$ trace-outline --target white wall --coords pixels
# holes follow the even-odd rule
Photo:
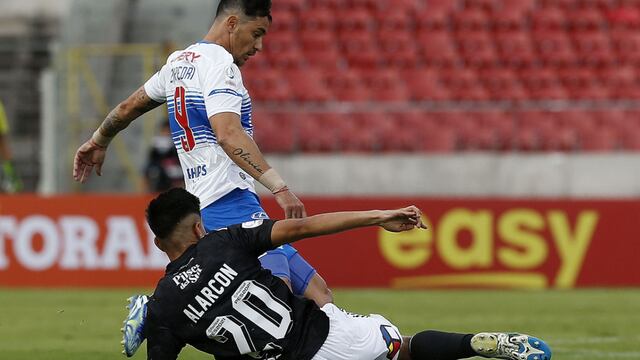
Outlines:
[[[269,156],[268,160],[280,173],[295,192],[307,195],[360,195],[453,196],[581,197],[640,197],[640,154],[611,154],[607,155],[589,154],[582,155],[560,154],[533,155],[513,154],[498,155],[485,153],[475,154],[432,156],[417,155],[403,156],[386,155],[366,156],[336,154],[332,156]],[[262,186],[258,184],[259,191],[264,192]]]
[[[0,0],[0,11],[1,17],[10,17],[31,16],[44,14],[49,16],[58,17],[68,13],[70,5],[72,0],[17,0],[19,1],[11,0]]]

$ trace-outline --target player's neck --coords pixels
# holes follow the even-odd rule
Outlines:
[[[192,241],[179,243],[173,245],[169,247],[164,250],[168,257],[171,262],[175,261],[176,260],[181,257],[188,248],[197,243],[197,239]]]
[[[206,35],[204,36],[203,41],[221,46],[230,52],[230,39],[229,34],[223,26],[217,26],[214,24]]]

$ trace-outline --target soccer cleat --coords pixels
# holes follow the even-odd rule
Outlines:
[[[551,349],[544,341],[528,335],[516,333],[480,333],[473,336],[471,340],[471,347],[480,355],[485,357],[506,359],[513,360],[550,360],[552,355]]]
[[[121,330],[123,333],[123,339],[121,343],[124,347],[123,353],[128,357],[132,357],[145,339],[144,328],[146,318],[147,310],[148,297],[144,295],[137,295],[127,299],[129,303],[126,308],[129,310],[128,316],[124,322],[124,326]]]

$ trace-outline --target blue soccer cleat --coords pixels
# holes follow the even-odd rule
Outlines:
[[[126,307],[129,311],[127,318],[124,322],[124,326],[121,330],[123,334],[123,339],[121,343],[124,348],[123,353],[128,357],[132,357],[144,341],[145,339],[144,328],[147,312],[148,297],[144,295],[135,295],[135,296],[128,298],[128,304]]]
[[[471,347],[480,355],[485,357],[506,359],[513,360],[550,360],[552,355],[551,349],[544,341],[528,335],[516,333],[480,333],[473,336],[471,340]]]

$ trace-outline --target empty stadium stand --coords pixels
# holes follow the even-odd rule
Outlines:
[[[407,0],[388,2],[368,0],[314,1],[287,0],[274,2],[274,27],[265,40],[265,49],[259,61],[251,61],[243,69],[243,76],[256,104],[257,140],[266,152],[349,152],[556,151],[637,151],[640,144],[639,100],[640,94],[640,0]],[[314,105],[323,102],[347,103],[352,107],[349,111],[314,109]]]

